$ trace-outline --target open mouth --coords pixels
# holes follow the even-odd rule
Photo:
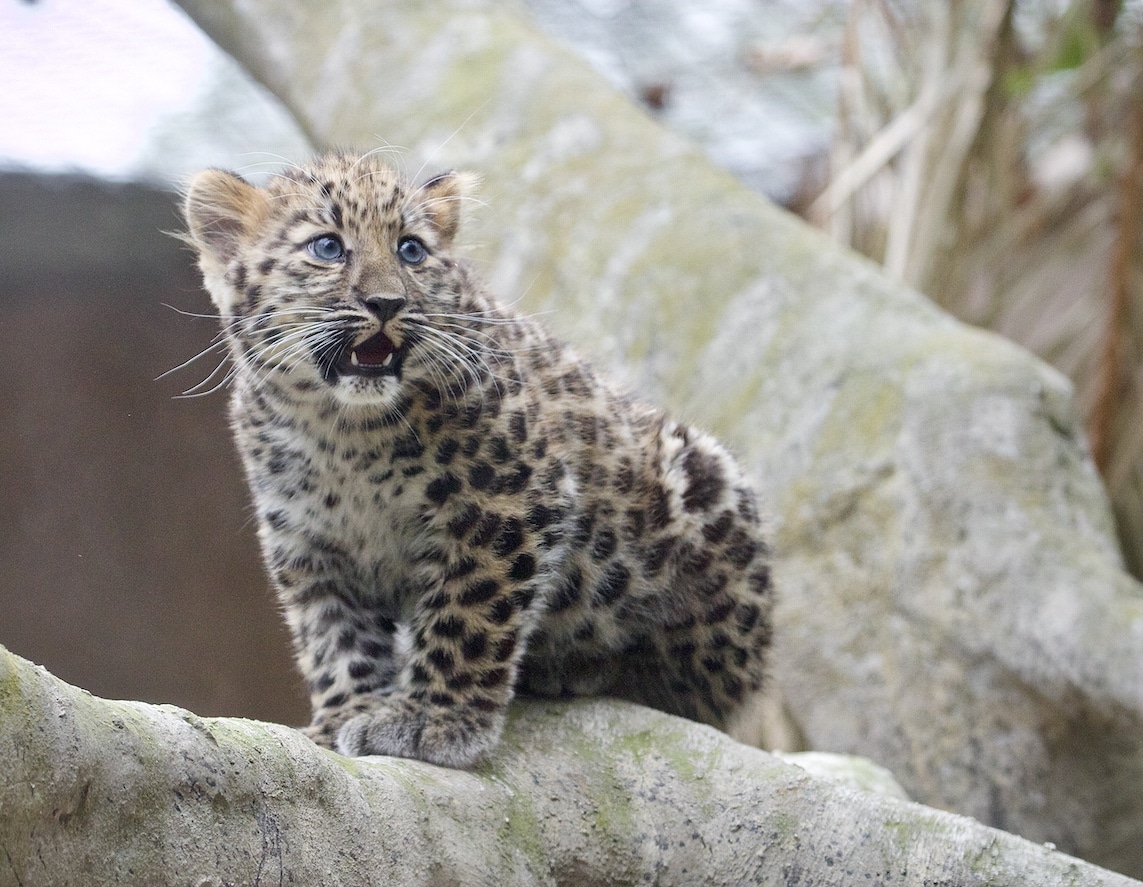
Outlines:
[[[371,337],[360,342],[348,344],[342,352],[335,366],[337,373],[343,375],[376,376],[398,374],[406,349],[397,347],[388,336],[381,331]]]

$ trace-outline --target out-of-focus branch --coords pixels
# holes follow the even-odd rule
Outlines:
[[[1098,375],[1096,400],[1088,420],[1088,432],[1095,461],[1101,472],[1106,474],[1111,459],[1115,424],[1125,376],[1124,365],[1133,288],[1134,271],[1139,260],[1139,242],[1143,217],[1143,78],[1137,74],[1135,87],[1129,91],[1128,134],[1129,158],[1118,188],[1118,214],[1109,270],[1109,304]],[[1143,72],[1142,57],[1138,71]]]

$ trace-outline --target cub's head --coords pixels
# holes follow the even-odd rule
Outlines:
[[[449,376],[463,384],[463,369],[449,364],[472,350],[464,348],[465,326],[459,303],[460,273],[450,254],[464,196],[476,179],[469,174],[449,172],[415,187],[375,157],[337,153],[320,156],[306,167],[291,169],[259,188],[230,173],[212,169],[197,174],[188,185],[185,204],[188,238],[197,252],[205,284],[221,316],[233,358],[248,380],[274,384],[299,396],[331,394],[343,404],[394,408],[406,380],[433,383]]]

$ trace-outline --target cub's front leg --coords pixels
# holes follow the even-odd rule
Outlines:
[[[378,595],[368,589],[368,578],[355,567],[352,559],[330,538],[304,533],[288,522],[285,510],[271,512],[262,521],[261,536],[267,566],[293,639],[297,663],[309,693],[313,722],[302,731],[318,744],[333,750],[337,728],[365,709],[372,700],[392,691],[400,669],[395,603],[386,608],[377,605]]]
[[[444,574],[439,585],[420,599],[414,620],[411,655],[401,670],[396,691],[383,697],[369,700],[369,709],[349,719],[337,733],[335,748],[346,755],[379,754],[415,758],[452,768],[469,768],[498,743],[515,682],[521,629],[532,594],[529,580],[534,569],[533,555],[517,551],[511,560],[480,565],[473,558],[463,558]]]
[[[294,575],[284,582],[278,577],[278,591],[285,604],[287,620],[294,638],[298,664],[309,692],[312,714],[312,723],[301,731],[318,744],[333,750],[337,730],[348,720],[366,709],[378,698],[392,692],[399,670],[395,621],[387,615],[362,606],[358,595],[338,576],[317,574],[303,577]]]

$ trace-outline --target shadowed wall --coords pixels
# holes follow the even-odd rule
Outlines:
[[[245,487],[226,425],[226,393],[178,400],[173,396],[204,378],[218,361],[207,359],[157,382],[156,377],[205,348],[218,328],[215,320],[184,317],[163,304],[202,314],[211,310],[187,251],[166,232],[180,227],[174,195],[135,186],[111,186],[82,180],[0,175],[0,537],[0,643],[98,695],[179,704],[204,715],[238,715],[296,723],[308,720],[304,695],[292,666],[288,639],[261,568]]]

